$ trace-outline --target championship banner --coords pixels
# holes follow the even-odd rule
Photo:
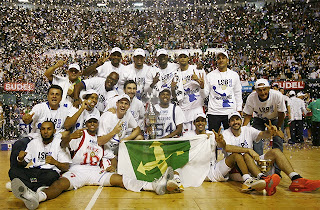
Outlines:
[[[182,182],[185,187],[196,187],[200,186],[208,174],[210,167],[210,162],[212,154],[210,143],[210,140],[207,139],[207,135],[198,135],[194,137],[169,139],[140,140],[121,142],[119,147],[118,160],[118,173],[124,175],[141,180],[152,182],[155,178],[159,178],[166,170],[168,166],[170,166],[179,173]]]
[[[35,84],[33,83],[5,83],[4,86],[4,90],[7,91],[34,91],[35,89]]]

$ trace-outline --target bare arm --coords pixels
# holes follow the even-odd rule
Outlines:
[[[99,72],[95,69],[98,67],[104,64],[104,62],[108,60],[110,58],[108,57],[102,57],[101,59],[100,57],[97,61],[97,62],[90,66],[85,69],[84,68],[83,75],[85,76],[94,75],[98,73]]]
[[[237,153],[246,153],[253,157],[254,160],[258,160],[260,159],[259,156],[253,149],[240,147],[238,146],[230,145],[226,145],[225,150],[226,152]]]
[[[84,100],[82,103],[82,104],[78,111],[71,117],[67,117],[64,124],[64,128],[67,130],[68,130],[73,127],[76,123],[80,116],[87,107],[87,100]]]
[[[56,160],[51,156],[46,156],[46,164],[49,164],[54,165],[60,170],[63,172],[67,171],[69,169],[70,165],[69,163],[62,163]]]
[[[53,76],[54,72],[57,68],[61,67],[67,63],[67,60],[59,60],[57,63],[47,69],[44,74],[48,79],[51,83],[53,80]]]
[[[243,126],[245,126],[249,124],[252,118],[252,115],[248,115],[246,114],[245,113],[244,118]]]
[[[179,124],[178,126],[177,124],[177,129],[171,133],[166,136],[162,137],[163,138],[171,138],[177,135],[180,135],[182,131],[183,125],[184,124]]]
[[[137,126],[137,127],[133,129],[132,133],[127,137],[121,140],[134,140],[141,132],[141,130],[139,126]]]
[[[74,104],[72,104],[76,107],[78,107],[81,103],[81,99],[79,97],[80,91],[84,89],[85,87],[83,83],[84,82],[81,82],[77,83],[74,87]]]
[[[284,121],[285,115],[285,113],[283,112],[278,112],[278,122],[277,127],[280,128],[281,128],[282,125]]]
[[[122,123],[120,119],[119,122],[117,124],[111,132],[107,134],[102,136],[98,136],[97,140],[99,145],[103,145],[107,143],[112,137],[120,132],[122,128]]]

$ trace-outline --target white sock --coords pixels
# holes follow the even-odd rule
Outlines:
[[[151,182],[149,182],[145,183],[145,185],[141,188],[145,191],[154,191],[153,186]]]
[[[298,175],[299,175],[299,174],[295,172],[291,172],[289,175],[289,176],[291,180],[293,176]]]
[[[258,179],[261,179],[262,175],[263,176],[265,175],[263,173],[259,173],[257,176]]]
[[[38,192],[39,203],[40,202],[45,201],[47,198],[46,192],[45,194],[43,191],[42,191]]]
[[[245,174],[242,176],[243,180],[244,181],[245,181],[249,178],[251,178],[251,176],[249,174]]]

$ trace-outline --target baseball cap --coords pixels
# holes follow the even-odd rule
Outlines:
[[[216,54],[216,58],[219,54],[223,54],[224,55],[229,59],[227,52],[225,51],[219,50],[221,51],[217,51]]]
[[[300,92],[296,95],[299,96],[297,97],[304,96],[306,95],[302,92]]]
[[[156,56],[158,57],[163,54],[164,55],[168,55],[168,52],[164,49],[160,49],[158,50],[157,51]]]
[[[206,115],[205,114],[201,112],[202,113],[197,113],[194,119],[194,122],[196,120],[200,117],[204,118],[205,119],[206,119]]]
[[[134,51],[133,56],[137,56],[140,55],[144,57],[146,56],[145,53],[145,51],[143,49],[139,48],[138,48]]]
[[[79,64],[75,63],[71,64],[70,64],[68,68],[68,70],[72,69],[76,69],[76,70],[80,71],[80,67]]]
[[[112,54],[116,52],[120,52],[118,53],[122,54],[122,50],[118,47],[114,47],[111,51],[111,55]]]
[[[130,102],[130,97],[126,94],[122,94],[117,97],[117,101],[121,101],[120,100],[125,98],[126,99]]]
[[[97,114],[90,114],[85,118],[85,122],[86,122],[91,119],[97,119],[99,122],[100,116]]]
[[[263,79],[258,79],[255,83],[255,88],[270,87],[270,85],[268,81],[269,80]]]
[[[242,117],[239,112],[235,111],[237,112],[233,112],[228,115],[228,121],[232,118],[230,117],[236,116],[240,117],[241,120],[242,118]]]
[[[98,95],[99,95],[96,90],[92,89],[88,89],[90,90],[83,91],[82,94],[81,98],[84,99],[86,99],[84,98],[88,95],[90,95],[94,93]]]
[[[294,96],[295,95],[295,91],[291,90],[289,93],[290,96]]]
[[[189,53],[185,50],[183,50],[179,52],[178,55],[178,56],[183,55],[189,56]]]

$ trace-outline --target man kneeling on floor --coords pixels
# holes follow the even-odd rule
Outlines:
[[[278,131],[276,126],[272,125],[269,120],[269,125],[264,124],[268,129],[265,131],[260,131],[252,127],[242,126],[242,116],[237,112],[229,114],[228,118],[230,127],[226,130],[222,132],[223,137],[226,142],[225,152],[229,152],[238,153],[242,153],[250,173],[254,176],[261,180],[266,180],[266,187],[267,195],[273,195],[276,191],[276,187],[280,181],[280,176],[274,173],[275,169],[274,166],[267,174],[263,174],[257,165],[255,161],[259,161],[260,159],[271,160],[271,164],[276,163],[282,171],[288,175],[292,181],[291,185],[289,187],[290,190],[294,192],[309,192],[314,191],[320,188],[320,180],[310,180],[302,178],[299,174],[295,172],[290,163],[283,153],[278,149],[272,149],[268,151],[263,155],[259,157],[259,156],[253,149],[253,143],[254,141],[258,142],[260,139],[264,139],[279,135],[283,139],[283,135],[282,131]]]
[[[31,190],[18,178],[12,180],[12,190],[15,196],[23,201],[28,209],[36,209],[40,202],[55,198],[64,191],[69,190],[76,189],[86,185],[115,186],[121,187],[138,193],[141,190],[154,191],[160,195],[164,194],[169,190],[174,191],[178,186],[177,182],[172,181],[174,176],[172,167],[168,167],[165,173],[159,179],[152,182],[147,182],[129,178],[118,174],[106,172],[100,168],[101,159],[103,155],[103,149],[98,145],[97,140],[98,121],[101,116],[95,115],[89,115],[87,118],[85,124],[88,130],[81,129],[70,135],[69,147],[72,152],[72,164],[69,171],[63,174],[61,178],[53,183],[50,187],[44,187],[36,192]]]

